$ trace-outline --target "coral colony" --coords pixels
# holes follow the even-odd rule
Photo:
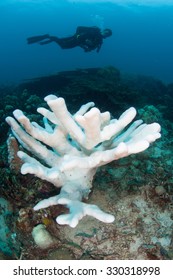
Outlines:
[[[114,221],[114,216],[103,211],[98,206],[91,204],[87,204],[81,201],[87,198],[92,188],[92,181],[98,167],[127,156],[141,152],[147,149],[152,142],[161,137],[160,132],[160,126],[158,123],[146,124],[141,120],[134,121],[131,125],[129,125],[136,116],[136,110],[132,107],[127,110],[121,115],[119,119],[111,119],[109,111],[101,113],[99,109],[95,107],[93,101],[84,105],[72,116],[66,106],[65,99],[53,95],[48,95],[45,99],[50,109],[38,108],[37,111],[43,116],[44,128],[35,122],[31,122],[20,109],[13,112],[15,119],[11,117],[7,117],[6,121],[11,127],[13,134],[17,139],[21,145],[30,155],[22,151],[18,151],[18,156],[22,161],[21,173],[25,174],[29,173],[34,175],[53,184],[61,190],[59,194],[39,202],[33,209],[36,210],[58,204],[64,205],[69,209],[69,213],[60,215],[56,218],[57,224],[68,225],[75,228],[78,223],[85,215],[89,215],[103,222],[110,223]]]

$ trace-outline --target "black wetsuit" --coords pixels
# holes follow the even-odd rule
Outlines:
[[[68,49],[73,48],[78,46],[84,49],[85,52],[89,52],[96,49],[98,53],[103,43],[103,39],[100,28],[96,27],[86,27],[81,26],[77,27],[76,32],[73,36],[63,38],[59,38],[55,36],[51,36],[47,34],[46,35],[38,36],[31,37],[27,39],[29,45],[38,42],[42,45],[48,44],[52,42],[54,42],[58,44],[62,49]]]

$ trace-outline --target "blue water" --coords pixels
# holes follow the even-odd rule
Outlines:
[[[17,83],[24,79],[51,74],[61,71],[72,69],[112,65],[124,72],[148,75],[158,78],[167,83],[173,82],[173,0],[152,1],[146,0],[120,0],[113,0],[108,3],[107,1],[93,1],[39,0],[0,0],[0,7],[0,84],[9,83]],[[110,27],[113,31],[113,36],[106,39],[99,53],[93,52],[89,53],[85,53],[82,49],[78,48],[67,50],[63,50],[57,45],[53,43],[48,45],[42,46],[38,44],[31,45],[27,45],[26,38],[30,36],[41,35],[47,33],[61,37],[72,35],[78,25],[91,26],[96,25],[102,28]]]

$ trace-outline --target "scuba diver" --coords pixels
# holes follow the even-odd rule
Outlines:
[[[48,43],[54,42],[58,44],[62,49],[69,49],[74,48],[78,46],[82,48],[85,52],[89,52],[95,50],[96,48],[96,52],[99,52],[101,47],[103,43],[103,39],[104,39],[111,36],[113,34],[112,33],[111,29],[104,29],[102,32],[100,28],[93,26],[95,27],[88,27],[80,26],[76,28],[76,33],[72,36],[67,37],[63,38],[59,38],[55,36],[51,36],[48,34],[37,36],[27,38],[27,43],[30,44],[38,43],[41,45],[50,44]]]

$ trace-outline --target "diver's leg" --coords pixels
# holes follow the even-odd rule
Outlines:
[[[49,35],[48,34],[44,34],[46,35],[35,36],[27,38],[27,43],[30,44],[36,43],[49,38]]]
[[[59,38],[55,36],[49,36],[49,39],[53,42],[57,43],[62,49],[68,49],[73,48],[77,46],[78,46],[78,44],[77,40],[75,36],[71,36],[66,38]]]
[[[38,43],[41,45],[43,45],[48,44],[54,41],[50,40],[52,39],[47,39],[49,40],[45,40]]]
[[[77,46],[78,46],[78,42],[75,36],[73,36],[65,38],[59,38],[55,36],[50,36],[47,34],[40,36],[36,36],[28,38],[27,37],[28,44],[39,43],[41,45],[50,44],[48,43],[54,42],[58,44],[62,49],[68,49],[73,48]]]
[[[60,45],[62,40],[64,40],[55,36],[49,36],[49,38],[51,41],[56,43]]]
[[[59,37],[54,36],[50,36],[46,38],[48,40],[43,40],[38,43],[41,45],[43,45],[48,44],[52,42],[55,42],[61,46],[61,41],[62,39],[57,38]]]

